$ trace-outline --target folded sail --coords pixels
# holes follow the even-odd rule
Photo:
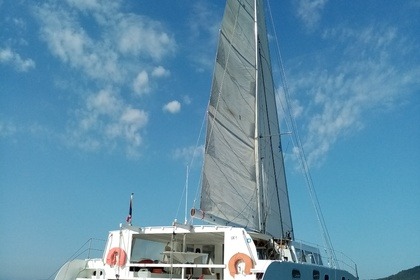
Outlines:
[[[211,96],[208,111],[206,143],[202,187],[201,210],[229,223],[239,225],[272,235],[277,238],[282,238],[292,234],[292,224],[280,140],[280,135],[266,31],[262,3],[252,0],[228,0],[222,24],[214,72]]]

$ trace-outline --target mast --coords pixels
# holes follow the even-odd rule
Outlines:
[[[263,189],[261,196],[262,200],[261,206],[265,209],[263,215],[264,232],[272,235],[278,238],[293,238],[293,230],[288,191],[284,165],[283,153],[281,145],[279,119],[278,118],[275,94],[275,87],[272,72],[269,44],[263,4],[263,0],[255,0],[256,6],[257,35],[256,58],[258,71],[257,78],[257,94],[258,106],[255,110],[259,112],[257,121],[258,129],[258,148],[260,155],[258,159]]]
[[[258,122],[259,118],[258,117],[258,110],[255,110],[255,132],[254,136],[255,138],[255,151],[254,149],[255,155],[255,171],[257,180],[256,181],[257,201],[257,205],[259,224],[259,230],[264,233],[265,229],[265,225],[263,215],[263,206],[262,208],[263,198],[262,179],[259,166],[261,166],[259,150],[259,135],[258,130],[259,132]],[[258,108],[258,47],[258,25],[257,4],[257,0],[254,0],[254,24],[255,62],[255,76],[256,80],[255,85],[255,91],[256,95],[255,102],[255,108]]]

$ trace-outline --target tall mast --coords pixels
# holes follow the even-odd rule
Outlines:
[[[257,203],[258,214],[259,224],[259,230],[263,232],[265,231],[265,227],[263,224],[263,210],[262,206],[263,198],[263,194],[260,169],[261,163],[260,164],[259,145],[259,139],[258,112],[258,69],[259,71],[258,62],[258,33],[257,4],[257,0],[254,0],[254,33],[255,55],[255,80],[256,78],[255,85],[255,133],[254,137],[255,145],[255,152],[254,150],[255,156],[256,181]]]

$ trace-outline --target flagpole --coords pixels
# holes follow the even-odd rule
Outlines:
[[[132,209],[133,197],[134,193],[131,193],[129,207],[129,213],[126,219],[126,221],[130,227],[132,224]]]

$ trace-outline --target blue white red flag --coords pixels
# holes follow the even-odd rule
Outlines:
[[[130,199],[129,209],[129,213],[126,219],[126,222],[131,225],[132,219],[132,205],[133,197],[134,193],[132,193]]]

